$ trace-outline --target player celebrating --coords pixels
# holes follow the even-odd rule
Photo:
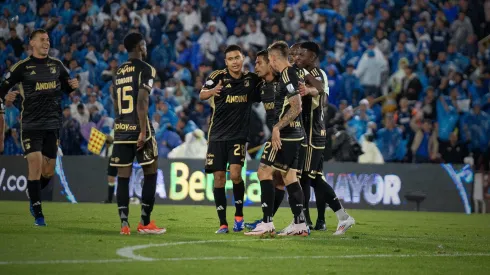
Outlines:
[[[54,174],[59,140],[59,131],[61,127],[61,104],[62,92],[70,93],[78,87],[78,80],[69,78],[69,74],[62,62],[48,55],[50,47],[49,37],[46,31],[41,28],[31,32],[29,44],[32,48],[33,54],[25,59],[17,63],[10,68],[0,86],[0,98],[4,98],[8,101],[14,101],[19,92],[8,92],[14,85],[19,84],[19,89],[22,97],[21,138],[23,150],[28,162],[28,181],[27,186],[31,207],[31,213],[35,219],[35,226],[46,226],[41,203],[41,190],[46,187]]]
[[[275,94],[278,90],[279,86],[279,77],[276,76],[269,65],[268,53],[266,49],[257,53],[255,68],[256,74],[263,80],[259,86],[260,90],[260,97],[266,111],[266,123],[268,128],[272,131],[275,121],[276,116],[275,111]],[[285,194],[282,177],[279,171],[274,171],[273,178],[273,183],[275,187],[275,193],[273,215],[274,216],[281,204]],[[244,224],[248,229],[253,230],[262,220],[262,218],[251,223]]]
[[[200,93],[200,100],[208,100],[213,110],[208,132],[208,149],[205,167],[206,173],[214,173],[214,195],[217,212],[220,222],[220,227],[215,233],[220,234],[229,233],[226,217],[226,208],[227,204],[225,191],[227,162],[229,165],[230,177],[233,183],[233,192],[235,200],[235,220],[233,229],[236,233],[244,229],[243,206],[245,187],[241,174],[242,169],[245,159],[245,146],[252,103],[258,95],[254,93],[260,80],[254,73],[241,73],[244,59],[241,48],[236,45],[229,45],[225,51],[225,57],[226,69],[214,71],[207,79]]]
[[[121,222],[121,235],[130,235],[130,226],[128,222],[129,206],[129,183],[134,157],[143,168],[144,175],[144,183],[142,192],[141,219],[136,232],[143,234],[164,234],[167,229],[157,227],[154,221],[150,221],[150,216],[154,206],[157,176],[158,152],[153,128],[148,117],[149,97],[157,71],[143,60],[147,55],[146,41],[140,33],[130,33],[124,39],[124,45],[129,54],[129,60],[118,67],[114,83],[114,88],[112,92],[116,115],[114,131],[115,131],[113,151],[111,159],[111,166],[118,167],[118,185],[116,194],[119,214]]]
[[[310,82],[321,82],[319,83],[314,83],[314,88],[305,89],[306,93],[302,94],[303,98],[303,119],[306,135],[307,142],[306,153],[304,156],[303,174],[301,178],[302,185],[305,192],[305,209],[309,203],[310,178],[311,184],[314,188],[317,201],[318,216],[314,230],[326,230],[325,219],[325,207],[326,202],[336,214],[339,221],[338,227],[334,235],[340,235],[345,233],[355,222],[353,218],[348,215],[342,207],[332,187],[326,183],[323,173],[323,154],[326,142],[326,134],[323,107],[328,95],[328,88],[326,80],[320,69],[316,67],[320,50],[319,46],[314,42],[303,42],[298,49],[295,59],[295,64],[301,69],[306,69],[309,73]],[[305,210],[306,220],[310,222],[309,212]],[[324,85],[324,87],[318,86],[318,84]]]
[[[254,235],[275,234],[275,229],[272,221],[274,205],[274,187],[272,183],[274,169],[280,171],[289,196],[289,202],[294,218],[294,225],[279,235],[290,236],[295,235],[304,236],[308,235],[308,231],[303,214],[303,192],[297,178],[298,160],[301,142],[304,138],[304,132],[301,123],[300,115],[301,111],[301,98],[299,94],[300,82],[303,78],[302,72],[292,67],[288,60],[289,48],[286,42],[280,41],[272,44],[268,49],[268,58],[273,71],[280,73],[279,89],[275,96],[276,123],[273,127],[271,139],[266,143],[258,173],[261,186],[261,199],[263,214],[263,221],[257,225],[255,229],[244,235]]]

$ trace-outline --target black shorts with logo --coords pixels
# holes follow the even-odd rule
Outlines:
[[[112,156],[110,160],[110,166],[119,167],[123,167],[132,166],[135,157],[140,165],[143,166],[151,164],[158,158],[158,151],[156,141],[154,137],[152,137],[146,141],[141,150],[137,150],[137,143],[114,143]]]
[[[324,150],[325,149],[317,149],[311,146],[312,145],[308,145],[303,148],[304,153],[302,157],[304,159],[303,166],[302,175],[307,176],[314,180],[318,175],[323,175]]]
[[[277,150],[273,149],[272,144],[270,138],[265,144],[264,150],[263,154],[261,158],[261,163],[273,167],[273,168],[282,172],[286,172],[290,169],[299,169],[299,159],[300,149],[302,141],[300,140],[296,141],[292,141],[282,140],[282,144],[281,149]]]
[[[245,141],[241,140],[233,140],[231,141],[213,141],[209,142],[208,147],[205,168],[205,173],[212,173],[218,171],[227,171],[227,164],[237,164],[243,166],[245,159]]]
[[[111,166],[111,159],[109,159],[108,164],[107,171],[107,175],[112,177],[116,177],[118,172],[117,169],[117,167],[113,166]]]
[[[58,128],[53,130],[21,130],[21,142],[24,153],[24,157],[33,152],[41,152],[43,156],[47,157],[51,159],[55,159],[57,155],[58,148],[59,142],[59,132]]]

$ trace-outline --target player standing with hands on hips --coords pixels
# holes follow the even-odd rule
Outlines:
[[[61,126],[61,101],[63,93],[70,93],[77,89],[79,84],[77,79],[70,79],[68,71],[60,60],[53,58],[49,56],[50,44],[48,33],[41,28],[31,32],[29,44],[32,48],[33,54],[25,59],[17,63],[11,67],[0,84],[0,98],[13,102],[19,93],[22,97],[21,116],[21,142],[28,165],[28,182],[27,186],[31,212],[35,219],[35,226],[46,226],[41,204],[41,190],[47,186],[54,174],[59,141],[59,133]],[[19,84],[19,91],[11,92],[8,91],[17,84]]]

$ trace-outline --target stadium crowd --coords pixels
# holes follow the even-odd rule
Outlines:
[[[490,0],[431,1],[425,0],[268,0],[193,0],[189,1],[125,0],[30,0],[7,0],[0,2],[0,74],[5,75],[10,66],[29,55],[28,36],[35,28],[44,28],[49,32],[51,43],[50,55],[59,58],[80,83],[79,92],[63,98],[63,126],[61,134],[61,146],[65,155],[88,154],[87,142],[92,126],[109,135],[114,123],[114,110],[110,92],[117,67],[129,58],[121,41],[128,32],[142,32],[148,41],[149,63],[156,68],[158,76],[151,94],[150,117],[155,128],[160,157],[167,157],[170,152],[184,142],[187,134],[192,133],[194,139],[204,139],[210,118],[210,106],[198,99],[204,79],[214,70],[225,68],[223,48],[231,44],[241,45],[246,55],[244,69],[254,71],[255,53],[276,40],[285,40],[289,44],[309,40],[315,41],[322,47],[321,68],[327,73],[330,95],[326,111],[329,142],[328,157],[336,161],[356,161],[372,163],[395,162],[445,162],[460,163],[471,153],[477,163],[487,163],[490,152],[490,43],[480,43],[490,31]],[[20,99],[13,103],[6,102],[6,126],[5,155],[22,155],[19,131],[20,103]],[[269,134],[264,122],[264,110],[257,104],[252,120],[250,142],[254,146],[263,143]],[[195,146],[206,146],[202,141]]]

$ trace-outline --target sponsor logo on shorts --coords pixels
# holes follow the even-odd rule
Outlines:
[[[111,158],[111,161],[115,163],[119,163],[120,159],[117,157],[113,158]]]
[[[134,125],[123,123],[116,123],[115,126],[115,131],[135,131],[137,129],[137,125],[132,124]]]

